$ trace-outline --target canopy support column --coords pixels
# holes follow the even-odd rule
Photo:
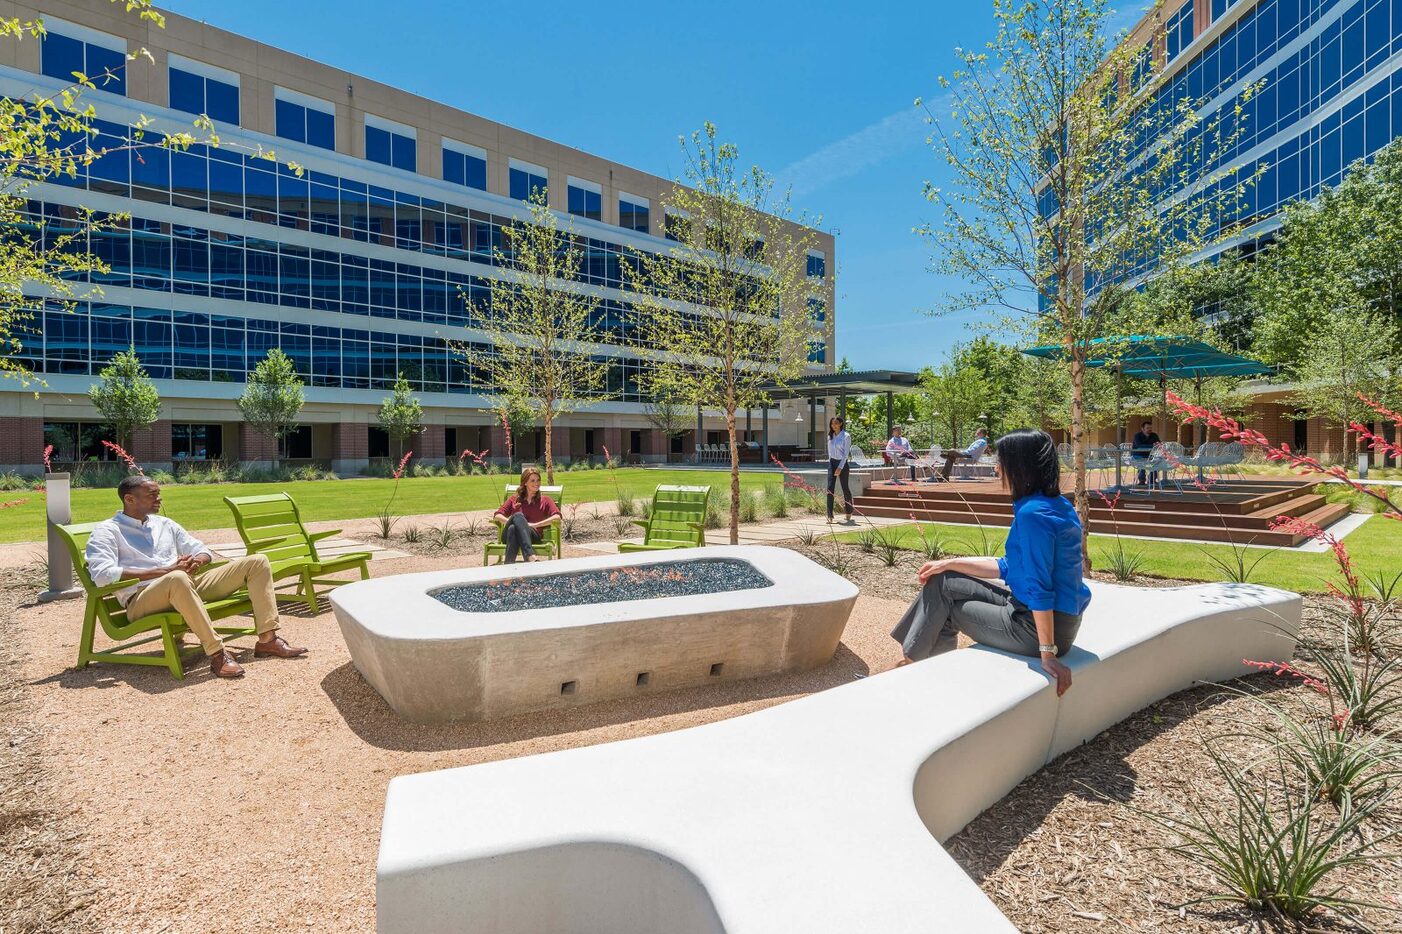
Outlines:
[[[1115,472],[1115,488],[1118,493],[1122,486],[1122,463],[1123,457],[1121,445],[1124,443],[1125,427],[1122,410],[1122,387],[1123,367],[1122,363],[1117,361],[1116,366],[1115,384],[1116,392],[1116,418],[1117,430],[1116,435]]]
[[[703,424],[702,407],[698,404],[696,412],[696,420],[695,443],[696,447],[695,460],[698,465],[702,462],[702,454],[700,447],[703,443]]]
[[[817,460],[817,446],[816,411],[817,395],[810,395],[809,446],[814,452],[814,459]]]
[[[761,413],[762,431],[761,451],[762,463],[766,465],[770,462],[769,447],[769,407],[767,404],[762,407]]]

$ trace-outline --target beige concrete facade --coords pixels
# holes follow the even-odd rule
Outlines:
[[[72,24],[124,39],[129,52],[146,49],[152,60],[139,57],[128,64],[126,99],[138,108],[149,103],[156,117],[168,103],[168,68],[171,54],[238,74],[240,91],[240,130],[221,135],[260,134],[271,139],[247,138],[253,142],[277,145],[274,111],[275,88],[317,98],[334,105],[337,154],[364,160],[366,115],[412,127],[417,141],[417,174],[425,179],[442,179],[440,148],[444,139],[482,149],[487,153],[487,193],[505,198],[509,194],[508,164],[516,158],[548,169],[550,207],[566,212],[568,176],[593,182],[602,188],[602,224],[617,226],[620,192],[648,200],[650,236],[660,238],[672,181],[579,150],[177,14],[164,12],[164,29],[106,0],[54,0],[43,4],[0,2],[0,16]],[[95,422],[96,415],[74,378],[63,378],[38,393],[0,390],[0,417],[23,424],[24,450],[0,444],[0,470],[36,467],[39,453],[31,451],[34,422]],[[341,401],[309,391],[305,421],[315,427],[312,456],[352,469],[365,455],[342,456],[363,447],[363,441],[341,443],[339,433],[358,438],[375,422],[375,406],[363,398]],[[178,381],[159,385],[166,401],[161,423],[225,424],[225,457],[258,456],[256,444],[244,451],[229,442],[241,421],[227,385]],[[494,420],[490,413],[439,394],[424,399],[429,426],[488,431]],[[564,417],[563,424],[571,428],[651,431],[640,404],[620,404]],[[813,293],[826,304],[826,369],[835,362],[835,244],[831,233],[813,231],[828,271]],[[28,40],[0,43],[0,66],[31,73],[40,72],[40,42]],[[775,444],[800,442],[793,415],[771,412],[771,438]],[[725,427],[719,413],[708,413],[703,428],[710,433]],[[643,446],[662,455],[664,442],[649,438]],[[658,147],[674,146],[671,132],[658,134]],[[170,446],[157,441],[152,448],[157,457]],[[366,162],[370,168],[396,174],[401,171]],[[350,432],[333,433],[334,425],[352,425]],[[441,441],[427,445],[443,458]],[[101,115],[103,93],[92,94]],[[696,438],[686,437],[683,448],[689,453]],[[757,433],[761,422],[757,411],[752,420]],[[621,240],[633,232],[618,230]]]

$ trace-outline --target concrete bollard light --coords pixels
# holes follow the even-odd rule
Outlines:
[[[74,587],[72,560],[65,545],[58,532],[57,526],[72,522],[71,501],[71,480],[69,472],[45,473],[47,534],[48,589],[39,595],[39,601],[44,602],[81,596],[82,590]]]

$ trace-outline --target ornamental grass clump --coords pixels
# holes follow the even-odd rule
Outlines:
[[[1211,875],[1218,890],[1186,902],[1182,906],[1236,902],[1260,912],[1304,922],[1326,909],[1353,918],[1365,907],[1394,911],[1395,907],[1348,896],[1334,877],[1337,871],[1391,855],[1385,847],[1402,829],[1379,833],[1369,822],[1392,799],[1392,788],[1383,789],[1336,811],[1318,785],[1303,782],[1282,756],[1260,770],[1237,770],[1222,747],[1234,747],[1239,736],[1220,736],[1204,740],[1204,748],[1229,794],[1224,806],[1212,808],[1190,797],[1188,812],[1173,815],[1135,808],[1136,812],[1168,832],[1177,842],[1164,846]]]
[[[1113,544],[1105,555],[1110,571],[1117,581],[1129,581],[1138,575],[1147,563],[1143,549],[1126,546],[1118,528],[1117,509],[1122,495],[1118,490],[1113,497],[1107,497],[1103,491],[1097,490],[1096,494],[1104,503],[1110,512],[1113,532]]]
[[[790,503],[785,490],[782,486],[766,486],[763,493],[765,509],[768,515],[774,518],[786,518],[789,514]]]

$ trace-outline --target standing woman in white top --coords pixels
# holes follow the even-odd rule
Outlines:
[[[829,463],[827,481],[827,520],[832,523],[834,500],[835,482],[840,478],[843,495],[845,522],[851,525],[853,505],[849,482],[851,438],[845,429],[845,420],[840,417],[832,417],[829,423],[827,447]]]

